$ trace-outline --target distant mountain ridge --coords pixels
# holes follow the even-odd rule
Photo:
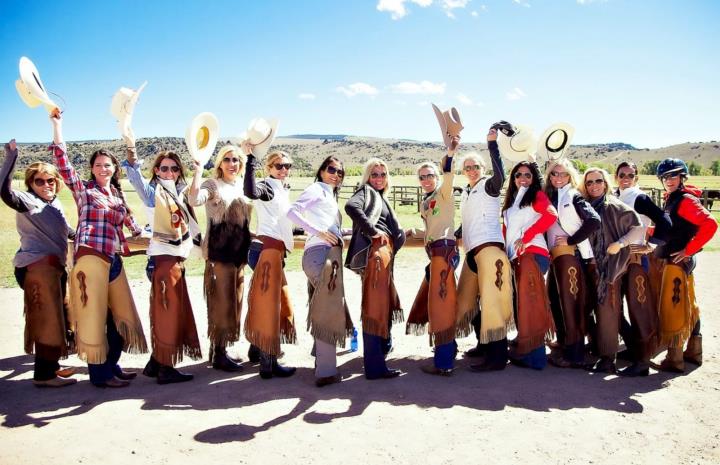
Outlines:
[[[336,134],[300,134],[291,136],[278,137],[271,148],[288,152],[299,170],[310,171],[329,155],[335,155],[345,162],[346,167],[360,166],[371,157],[383,158],[393,170],[413,170],[419,163],[429,160],[439,161],[445,149],[440,143],[364,137]],[[600,163],[614,165],[624,160],[631,160],[640,166],[647,161],[675,157],[709,168],[712,162],[720,159],[720,142],[687,143],[654,149],[639,149],[622,142],[599,144],[573,145],[569,148],[568,157],[587,163]],[[107,149],[121,159],[125,157],[125,147],[120,139],[105,141],[100,140],[69,142],[68,148],[73,164],[84,172],[89,156],[97,149]],[[136,144],[140,159],[151,159],[162,150],[175,150],[186,162],[190,160],[183,137],[151,137],[139,139]],[[35,161],[51,161],[47,143],[19,143],[20,155],[17,167],[18,171]],[[487,159],[488,152],[486,143],[468,143],[461,146],[460,153],[474,151]],[[232,140],[225,139],[218,142],[218,148]]]

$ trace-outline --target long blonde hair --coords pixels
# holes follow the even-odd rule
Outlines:
[[[589,167],[583,174],[582,183],[579,187],[580,192],[586,199],[590,200],[585,184],[587,179],[588,174],[595,172],[600,173],[604,181],[605,188],[604,195],[606,195],[615,187],[612,183],[611,177],[609,173],[605,170],[601,168],[595,167]]]
[[[230,153],[235,155],[239,160],[240,168],[238,172],[238,177],[243,177],[245,172],[245,161],[240,148],[231,144],[229,144],[224,146],[219,150],[214,163],[214,177],[217,179],[223,179],[223,171],[221,166],[224,159],[226,155]]]
[[[360,182],[360,186],[367,184],[369,184],[369,180],[371,175],[372,169],[377,166],[380,166],[384,168],[387,174],[386,180],[387,182],[385,187],[381,193],[382,197],[387,197],[388,192],[391,190],[391,182],[389,169],[385,161],[379,158],[371,158],[365,163],[364,168],[363,174]]]
[[[552,193],[556,191],[556,190],[551,181],[551,174],[557,166],[563,167],[567,172],[569,176],[569,182],[573,188],[578,189],[580,174],[569,159],[564,158],[559,160],[555,160],[550,162],[545,174],[545,181],[544,192],[550,197]]]

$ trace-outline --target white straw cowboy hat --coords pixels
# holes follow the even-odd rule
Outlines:
[[[186,132],[185,141],[189,152],[192,158],[202,166],[204,166],[210,158],[214,151],[218,141],[219,135],[219,123],[214,114],[207,112],[203,112],[194,117]]]
[[[499,131],[497,137],[497,141],[500,152],[504,157],[516,163],[528,160],[530,155],[535,153],[537,141],[533,133],[532,128],[522,125],[513,125],[514,135],[510,136],[505,135],[503,132]]]
[[[567,123],[561,122],[553,124],[546,130],[538,141],[537,150],[537,155],[538,159],[555,161],[564,157],[570,145],[575,132],[574,127]]]
[[[130,88],[122,87],[116,92],[111,101],[110,112],[118,122],[118,128],[123,138],[135,138],[131,125],[134,108],[138,100],[140,94],[147,84],[146,80],[136,91]]]
[[[456,108],[453,107],[443,113],[436,105],[432,104],[432,107],[434,111],[441,129],[444,144],[448,148],[450,148],[451,141],[453,136],[459,136],[460,132],[464,128],[461,122],[460,116]]]
[[[34,108],[42,104],[49,113],[58,107],[50,98],[40,78],[39,72],[31,60],[26,57],[21,57],[19,63],[19,69],[20,79],[16,81],[16,88],[20,97],[29,108]]]
[[[260,159],[264,158],[277,134],[278,120],[276,119],[265,120],[264,118],[254,118],[249,124],[247,130],[239,136],[242,141],[248,141],[252,146],[252,152],[255,157]]]

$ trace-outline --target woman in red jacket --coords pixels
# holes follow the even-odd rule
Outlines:
[[[513,364],[540,370],[546,366],[545,341],[554,331],[545,282],[545,275],[549,269],[550,257],[544,234],[557,219],[559,215],[542,189],[541,174],[532,156],[530,161],[521,162],[513,166],[503,208],[504,230],[506,251],[511,262],[514,274],[516,323],[518,331],[517,344],[510,357]]]
[[[661,344],[667,344],[668,348],[666,357],[659,366],[662,371],[684,372],[684,361],[698,365],[702,365],[702,337],[700,331],[699,309],[695,300],[693,271],[696,265],[695,256],[717,231],[718,226],[717,222],[699,201],[701,190],[685,184],[688,174],[687,164],[679,159],[670,158],[664,160],[658,165],[657,174],[665,190],[665,211],[671,217],[672,225],[666,244],[656,250],[660,258],[665,259],[660,297],[660,330]],[[683,354],[683,346],[687,339],[687,348]]]

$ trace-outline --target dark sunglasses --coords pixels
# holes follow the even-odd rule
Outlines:
[[[524,177],[528,179],[531,179],[532,177],[532,173],[527,172],[521,173],[523,172],[516,172],[514,176],[515,179],[520,179],[518,178]]]
[[[223,162],[228,163],[239,163],[240,161],[240,159],[238,158],[232,157],[225,157],[224,159],[223,157]]]
[[[383,179],[387,178],[387,174],[386,172],[376,173],[378,172],[374,172],[370,174],[370,177],[373,179],[383,178]]]
[[[180,169],[177,165],[171,166],[163,165],[165,166],[160,166],[159,169],[161,172],[166,173],[169,171],[172,171],[173,173],[177,173],[181,170]]]
[[[604,179],[600,178],[599,179],[591,180],[587,180],[585,183],[586,186],[592,186],[593,184],[598,185],[602,184],[605,182]]]
[[[45,185],[46,184],[49,186],[53,186],[57,183],[55,178],[41,179],[43,178],[34,178],[33,180],[33,184],[37,187],[41,187]]]
[[[551,177],[564,177],[562,178],[569,176],[569,173],[565,172],[563,172],[551,171],[550,174]]]
[[[344,177],[345,173],[344,169],[339,169],[334,166],[331,165],[326,167],[326,172],[331,175],[337,174],[340,177]]]
[[[273,165],[275,169],[279,171],[283,169],[285,169],[290,170],[292,166],[292,163],[277,163]]]
[[[476,171],[480,169],[480,166],[476,164],[477,165],[467,165],[463,167],[463,170],[466,172],[472,171]]]
[[[624,179],[627,178],[632,180],[637,176],[633,173],[621,173],[617,176],[621,179]]]
[[[422,181],[429,180],[435,178],[435,174],[431,173],[429,174],[422,175],[418,175],[419,180]]]
[[[670,173],[662,175],[660,179],[663,181],[670,179],[676,178],[676,177],[680,176],[680,173]]]

